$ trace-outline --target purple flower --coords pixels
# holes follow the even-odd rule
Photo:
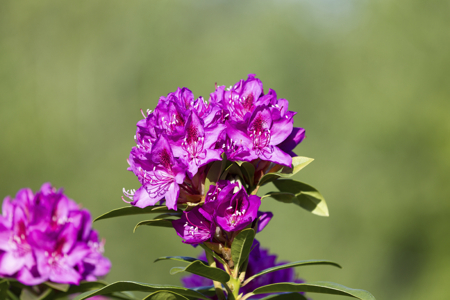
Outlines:
[[[143,186],[134,193],[125,193],[126,196],[133,197],[131,204],[141,208],[154,205],[165,197],[167,207],[176,210],[176,205],[179,194],[179,184],[183,183],[185,176],[185,167],[177,162],[174,157],[170,146],[166,138],[162,135],[153,146],[151,151],[149,160],[141,160],[130,155],[130,168],[138,177]]]
[[[305,281],[297,278],[293,269],[289,269],[285,269],[262,275],[251,281],[246,285],[240,289],[240,293],[248,293],[259,287],[270,284],[281,282],[290,282],[301,283]],[[256,247],[250,253],[246,274],[246,278],[250,277],[268,268],[288,263],[286,262],[276,262],[277,256],[269,253],[267,249]],[[184,286],[188,288],[194,288],[204,286],[212,286],[212,280],[196,275],[191,275],[181,279]],[[259,299],[268,295],[255,295],[248,299]],[[199,257],[199,259],[206,260],[206,256],[203,252]],[[213,299],[218,299],[214,297]]]
[[[286,140],[279,144],[278,147],[283,151],[293,157],[297,155],[293,152],[293,150],[305,137],[305,129],[298,127],[294,127],[291,133],[286,139]]]
[[[218,137],[224,129],[226,127],[221,124],[217,124],[209,128],[204,128],[203,121],[198,117],[196,112],[192,110],[185,126],[185,137],[181,140],[175,141],[172,143],[174,151],[174,155],[181,158],[184,163],[188,166],[188,173],[192,178],[197,172],[199,167],[203,166],[212,161],[221,160],[222,149],[211,149],[217,141]]]
[[[244,229],[248,225],[252,223],[256,218],[261,201],[260,197],[253,195],[248,196],[245,189],[241,188],[235,193],[221,193],[224,195],[217,204],[215,219],[219,226],[226,231],[236,231]]]
[[[204,190],[205,179],[212,162],[222,159],[221,155],[225,152],[227,160],[236,161],[248,161],[256,164],[260,161],[272,163],[281,166],[291,166],[294,147],[304,138],[304,129],[293,127],[293,118],[296,113],[288,110],[288,100],[278,99],[275,90],[269,89],[265,95],[262,83],[254,74],[249,74],[247,80],[241,80],[226,90],[224,86],[217,86],[207,102],[201,97],[195,99],[193,93],[188,88],[179,88],[165,97],[161,97],[154,111],[148,110],[144,118],[138,122],[135,138],[136,146],[132,148],[128,161],[130,166],[128,170],[133,171],[142,185],[136,190],[124,191],[124,195],[132,200],[130,203],[141,208],[154,205],[160,201],[165,201],[168,208],[175,209],[177,205],[188,202],[201,204],[205,199]]]
[[[233,156],[242,160],[250,161],[259,158],[263,160],[274,162],[282,165],[289,166],[293,163],[290,155],[282,151],[277,145],[283,142],[291,134],[293,127],[293,115],[287,115],[283,118],[277,109],[271,109],[267,107],[261,106],[256,109],[246,122],[241,122],[227,121],[227,135],[234,144],[242,147],[238,152],[234,149]],[[244,156],[240,155],[240,152],[244,152]]]
[[[239,183],[222,180],[217,183],[217,186],[211,186],[204,203],[200,210],[204,217],[211,221],[214,221],[219,227],[228,232],[241,230],[254,221],[258,216],[258,211],[261,201],[260,197],[253,195],[249,196],[243,187],[241,187]],[[264,225],[261,229],[268,223],[271,217],[266,216]]]
[[[0,264],[0,273],[8,276],[12,276],[20,270],[24,268],[31,269],[35,263],[32,250],[29,243],[28,234],[29,229],[28,228],[29,221],[22,207],[18,206],[12,206],[11,215],[12,213],[12,218],[11,227],[4,226],[9,224],[0,224],[0,249],[4,251],[1,257]]]
[[[223,119],[227,127],[226,137],[222,142],[222,146],[225,150],[228,159],[235,161],[250,161],[260,159],[287,166],[291,165],[292,161],[291,156],[295,156],[292,151],[301,140],[296,135],[292,135],[294,112],[288,110],[288,101],[284,99],[277,99],[276,91],[269,89],[268,94],[264,94],[262,82],[253,74],[249,74],[247,80],[241,80],[226,90],[223,86],[217,87],[215,92],[210,95],[210,102],[216,103],[221,106],[225,115]]]
[[[255,78],[255,74],[249,74],[247,80],[241,80],[225,91],[223,88],[216,89],[216,93],[223,92],[223,95],[214,95],[221,103],[224,109],[229,115],[231,120],[239,122],[244,120],[249,117],[257,106],[265,104],[268,99],[261,97],[263,94],[263,87],[262,83],[259,79]]]
[[[203,242],[208,241],[212,238],[216,225],[208,219],[199,211],[198,205],[188,212],[184,212],[181,218],[177,220],[172,221],[172,224],[176,231],[178,235],[182,238],[184,243],[191,244],[195,245]]]
[[[27,285],[36,285],[48,280],[59,283],[78,284],[80,280],[96,280],[97,276],[103,276],[109,271],[110,265],[109,260],[102,256],[103,248],[93,246],[91,242],[97,238],[97,234],[91,227],[91,216],[87,210],[79,208],[75,202],[65,196],[62,190],[57,191],[48,182],[34,195],[30,189],[19,190],[15,199],[5,198],[2,207],[3,212],[0,221],[0,276],[12,277]],[[91,269],[82,269],[86,265],[94,265]]]
[[[75,268],[76,264],[87,256],[90,251],[89,247],[85,243],[77,241],[78,230],[73,224],[68,223],[58,232],[43,232],[36,230],[30,234],[30,238],[37,260],[37,268],[42,277],[49,281],[72,284],[78,284],[82,277],[80,273]]]

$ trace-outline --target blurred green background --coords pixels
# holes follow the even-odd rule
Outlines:
[[[142,118],[139,109],[153,108],[159,97],[186,85],[195,95],[207,97],[214,89],[214,83],[229,86],[255,72],[267,88],[275,89],[280,97],[289,99],[291,110],[298,111],[295,125],[306,128],[307,138],[297,148],[297,154],[317,159],[296,177],[318,188],[327,199],[331,216],[327,218],[314,216],[296,207],[276,203],[268,199],[262,205],[262,210],[273,210],[275,216],[270,226],[258,236],[261,243],[284,260],[321,258],[335,260],[344,266],[343,270],[323,266],[298,268],[297,273],[306,280],[327,280],[370,291],[379,299],[448,299],[450,274],[450,210],[448,177],[450,169],[450,6],[448,1],[348,1],[315,0],[305,1],[57,1],[53,0],[25,1],[1,0],[0,5],[0,196],[13,195],[22,187],[31,187],[35,192],[45,181],[64,188],[68,195],[92,211],[93,216],[124,205],[121,200],[122,188],[137,188],[139,183],[133,174],[126,171],[128,154],[131,149],[137,121]],[[106,239],[106,254],[114,264],[107,281],[132,280],[146,282],[179,284],[179,276],[169,276],[170,262],[152,263],[161,255],[197,255],[200,251],[182,243],[172,229],[141,228],[133,234],[133,226],[141,217],[100,221],[94,225]],[[315,300],[337,299],[341,297],[309,294]]]

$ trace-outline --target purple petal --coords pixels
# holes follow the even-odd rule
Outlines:
[[[273,148],[273,152],[270,158],[270,161],[278,164],[286,166],[291,167],[292,163],[292,157],[288,154],[282,151],[276,146],[272,146]]]
[[[135,193],[133,197],[133,202],[131,202],[132,205],[138,207],[143,208],[149,206],[153,206],[164,197],[164,195],[154,198],[156,197],[150,197],[145,187],[141,186]]]
[[[1,256],[0,261],[0,274],[4,274],[8,276],[12,276],[13,275],[22,268],[25,264],[25,257],[17,255],[15,252],[6,252]]]
[[[272,218],[273,217],[273,213],[271,212],[264,212],[258,211],[258,220],[259,218],[258,224],[258,228],[257,232],[259,232],[263,230],[268,224]]]
[[[81,275],[74,269],[70,267],[57,265],[53,268],[51,268],[49,279],[54,282],[58,283],[67,284],[71,284],[78,285],[80,280],[81,280]]]
[[[20,270],[17,275],[17,280],[25,285],[34,286],[38,285],[46,281],[47,281],[48,277],[42,276],[39,273],[36,266],[32,267],[34,268],[29,269],[25,267]]]
[[[156,142],[153,146],[153,148],[151,154],[152,160],[155,164],[159,165],[158,164],[162,165],[165,169],[171,169],[171,166],[175,164],[171,148],[167,140],[164,136],[161,136]]]
[[[226,123],[227,128],[226,131],[228,136],[235,142],[239,145],[241,144],[245,145],[249,145],[253,144],[251,139],[247,134],[247,126],[243,123],[239,123],[228,121]]]
[[[177,210],[177,206],[176,205],[179,194],[179,186],[174,181],[169,187],[169,188],[166,194],[165,193],[166,205],[169,209]]]
[[[294,127],[291,133],[286,139],[286,140],[277,146],[283,151],[287,153],[292,156],[296,156],[296,155],[293,151],[294,148],[304,139],[305,135],[305,129],[297,127]]]
[[[291,133],[293,129],[293,119],[291,118],[281,118],[281,119],[274,121],[272,126],[271,129],[271,136],[270,145],[277,145],[281,143],[287,139]]]

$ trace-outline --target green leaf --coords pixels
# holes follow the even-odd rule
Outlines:
[[[245,180],[248,182],[250,187],[252,187],[254,184],[254,178],[255,168],[252,163],[246,162],[244,162],[240,165],[241,169],[241,170]]]
[[[8,298],[5,299],[12,300],[20,300],[12,291],[8,290],[7,292]],[[0,296],[2,296],[1,294],[0,292]]]
[[[213,267],[206,265],[198,260],[191,263],[185,267],[175,267],[170,270],[170,274],[174,275],[183,272],[189,272],[218,282],[225,283],[230,280],[230,276],[226,272],[221,269]]]
[[[205,287],[192,288],[192,290],[194,290],[203,294],[203,295],[210,296],[214,296],[216,295],[216,291],[214,286],[203,286]]]
[[[306,157],[299,156],[297,156],[292,158],[292,168],[284,167],[282,171],[282,173],[287,174],[294,175],[309,164],[315,159]]]
[[[90,290],[103,288],[103,287],[107,286],[107,283],[102,281],[83,281],[78,285],[72,285],[69,287],[68,294],[79,293],[84,292]]]
[[[160,257],[155,260],[154,262],[162,261],[163,260],[171,260],[185,262],[190,263],[195,261],[199,261],[205,264],[206,265],[208,265],[208,262],[191,257],[177,256],[163,256],[165,257]]]
[[[37,295],[28,289],[27,288],[23,288],[20,295],[20,300],[45,300],[49,299],[53,292],[53,289],[49,288],[48,288],[42,292],[43,293]]]
[[[174,218],[179,218],[183,215],[182,214],[181,212],[175,212],[171,213],[167,213],[161,214],[153,218],[155,219],[159,219]]]
[[[0,299],[6,299],[6,296],[9,288],[9,284],[7,280],[1,280],[0,283]]]
[[[247,259],[250,253],[253,242],[255,236],[255,232],[253,229],[249,228],[241,231],[234,239],[231,246],[231,253],[232,257],[235,267],[236,273],[242,265]]]
[[[212,185],[216,185],[216,184],[220,177],[225,166],[226,162],[225,160],[219,160],[221,161],[216,161],[212,163],[208,172],[205,180],[204,191],[204,195],[206,196],[209,190],[211,184]]]
[[[261,186],[267,184],[267,183],[275,181],[280,178],[290,178],[314,160],[315,159],[304,157],[298,156],[292,158],[292,167],[284,167],[278,172],[265,174],[260,180],[258,184],[259,185]]]
[[[294,267],[310,265],[330,265],[335,266],[339,268],[343,268],[340,265],[334,262],[325,260],[302,260],[304,261],[299,261],[273,267],[264,270],[246,279],[242,286],[244,286],[257,277],[261,276],[262,275],[280,270]]]
[[[301,294],[297,293],[282,293],[284,294],[279,294],[271,295],[261,299],[262,300],[307,300],[307,298]]]
[[[240,168],[239,167],[236,163],[233,163],[229,165],[222,174],[220,178],[222,180],[228,179],[227,178],[227,176],[230,175],[235,175],[239,176],[243,179],[244,178]]]
[[[133,230],[133,232],[135,232],[137,228],[144,225],[146,226],[150,226],[165,227],[172,228],[172,220],[164,219],[155,219],[151,220],[145,220],[138,223]]]
[[[177,293],[181,295],[197,299],[209,300],[206,296],[194,290],[182,287],[167,285],[159,285],[143,283],[128,281],[120,281],[108,285],[100,289],[92,291],[89,291],[77,296],[72,300],[80,300],[87,299],[96,295],[106,295],[111,294],[115,292],[132,291],[149,292],[149,293],[158,291],[163,290]]]
[[[107,284],[107,283],[103,281],[83,281],[78,285],[71,285],[68,291],[64,293],[58,293],[56,299],[65,300],[69,295],[73,295],[73,294],[85,292],[102,288],[108,285]],[[107,295],[110,297],[114,299],[131,300],[135,300],[136,298],[129,292],[115,292]],[[55,300],[52,297],[51,300]]]
[[[205,251],[209,253],[216,259],[221,263],[224,265],[226,265],[226,264],[225,260],[218,255],[217,254],[217,253],[209,248],[205,245],[204,244],[200,244],[200,245]]]
[[[167,213],[171,211],[164,205],[159,205],[161,206],[150,206],[145,208],[141,208],[133,206],[128,206],[115,209],[108,212],[96,218],[93,222],[94,222],[105,219],[116,217],[132,215],[144,214],[153,213]]]
[[[363,290],[349,288],[342,285],[330,282],[318,281],[319,282],[302,283],[298,284],[292,283],[277,283],[264,286],[257,288],[252,292],[255,294],[275,293],[286,292],[304,292],[317,293],[338,295],[347,296],[353,297],[362,300],[375,300],[374,296],[368,292]]]
[[[168,291],[158,291],[149,295],[142,300],[189,300],[188,298],[176,293]]]
[[[48,282],[44,282],[45,285],[49,286],[49,287],[59,291],[66,292],[67,292],[70,286],[69,284],[64,284],[52,282],[46,281]]]
[[[272,192],[267,194],[269,196],[281,202],[286,203],[293,203],[317,215],[322,216],[329,216],[328,208],[324,198],[318,190],[311,186],[302,182],[290,179],[282,179],[274,182],[274,185],[279,189],[281,193]]]

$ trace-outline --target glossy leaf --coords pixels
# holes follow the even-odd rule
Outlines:
[[[6,299],[6,296],[9,288],[9,284],[7,280],[1,280],[0,283],[0,299]]]
[[[304,157],[298,156],[292,158],[292,166],[291,168],[285,167],[278,172],[270,173],[265,174],[260,180],[258,184],[259,185],[261,186],[267,184],[267,183],[275,181],[280,178],[290,178],[314,160],[315,159]]]
[[[299,293],[284,293],[282,294],[277,294],[268,296],[261,299],[262,300],[307,300],[307,298],[301,294]]]
[[[8,290],[7,292],[7,296],[9,296],[5,299],[12,300],[20,300],[12,291]],[[0,296],[2,296],[1,293],[0,291]]]
[[[229,165],[222,174],[220,178],[222,180],[226,180],[229,174],[230,175],[236,175],[243,179],[244,178],[240,168],[239,167],[236,163],[233,163]]]
[[[204,250],[210,254],[221,263],[224,265],[226,264],[225,260],[219,256],[216,252],[212,250],[204,244],[200,244],[200,245]]]
[[[244,286],[257,277],[261,276],[262,275],[280,270],[301,266],[314,265],[329,265],[334,266],[339,268],[343,268],[340,265],[334,262],[325,260],[302,260],[304,261],[299,261],[285,264],[269,268],[262,271],[252,276],[247,278],[243,284],[243,286]]]
[[[328,208],[324,198],[317,189],[309,185],[296,180],[288,179],[274,181],[274,185],[280,190],[280,193],[275,192],[266,194],[269,196],[279,201],[286,203],[292,203],[296,204],[305,209],[317,215],[322,216],[329,216]]]
[[[156,262],[164,260],[171,260],[184,262],[189,263],[191,263],[195,261],[199,261],[205,264],[206,265],[208,265],[209,264],[205,261],[197,259],[198,258],[179,256],[164,256],[166,257],[161,257],[157,258],[154,262]]]
[[[231,246],[231,253],[233,261],[235,266],[235,270],[239,270],[242,265],[247,259],[250,253],[253,242],[255,235],[255,231],[250,228],[241,231],[234,239]]]
[[[68,284],[55,283],[53,282],[48,281],[43,283],[48,286],[50,286],[49,287],[59,291],[66,292],[69,290],[70,285]]]
[[[292,168],[283,167],[282,173],[287,174],[294,175],[313,161],[315,160],[312,158],[311,158],[299,156],[295,157],[292,157]]]
[[[207,286],[195,288],[191,288],[191,289],[201,293],[204,295],[208,296],[212,296],[216,295],[216,291],[214,286],[213,285],[211,286]]]
[[[23,288],[20,295],[20,300],[50,300],[53,295],[53,290],[50,288],[45,289],[44,291],[39,294],[38,295],[34,293],[27,288]]]
[[[249,184],[251,188],[254,184],[254,180],[255,168],[252,163],[246,162],[242,162],[242,163],[240,166],[243,176],[244,174],[244,178]]]
[[[188,298],[174,292],[166,291],[158,291],[151,294],[144,298],[142,299],[145,300],[189,300]]]
[[[148,226],[165,227],[172,228],[172,221],[167,219],[155,219],[151,220],[145,220],[138,223],[133,230],[134,233],[138,227],[143,226]]]
[[[181,212],[174,212],[170,213],[167,213],[161,214],[153,218],[156,219],[160,219],[175,218],[179,218],[183,215],[182,214]]]
[[[277,283],[264,286],[257,288],[252,292],[255,294],[277,293],[286,292],[302,292],[317,293],[337,295],[347,296],[356,298],[362,300],[375,300],[375,297],[368,292],[364,290],[356,289],[349,288],[342,285],[330,282],[318,281],[319,282],[301,283],[297,284],[293,283]]]
[[[90,290],[103,288],[103,287],[107,286],[107,283],[102,281],[83,281],[78,285],[71,285],[69,288],[68,293],[77,293],[84,292]]]
[[[211,165],[209,170],[206,176],[204,188],[204,195],[208,195],[207,194],[211,185],[216,185],[216,184],[220,177],[224,168],[226,162],[223,160],[219,161],[214,161]]]
[[[115,209],[108,212],[94,219],[94,222],[97,221],[105,219],[123,216],[154,213],[167,213],[171,211],[166,207],[167,206],[161,205],[159,206],[152,206],[144,208],[141,208],[132,206],[128,206]]]
[[[202,299],[206,300],[210,298],[194,290],[182,287],[177,286],[165,285],[160,285],[143,283],[128,281],[120,281],[108,285],[100,289],[92,291],[86,292],[74,298],[73,300],[80,300],[87,299],[96,295],[107,295],[116,292],[131,291],[135,291],[146,292],[150,293],[163,290],[166,291],[174,292],[181,295],[197,299]]]
[[[230,276],[226,272],[221,269],[213,267],[208,266],[198,260],[191,263],[185,267],[175,267],[170,270],[170,274],[174,275],[183,272],[187,272],[195,274],[218,282],[225,283],[230,280]]]

